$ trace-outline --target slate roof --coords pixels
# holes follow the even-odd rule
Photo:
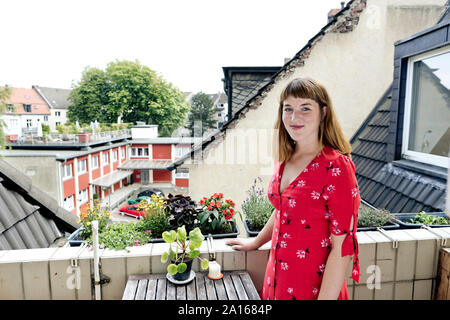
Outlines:
[[[55,109],[67,109],[70,103],[68,99],[69,95],[72,90],[70,89],[53,88],[47,87],[42,87],[35,85],[31,86],[46,102],[50,108]]]
[[[39,248],[46,248],[54,245],[55,241],[63,237],[66,232],[71,233],[79,227],[77,221],[77,216],[58,206],[57,201],[44,192],[33,186],[30,178],[13,167],[5,161],[0,158],[0,250],[9,250]]]
[[[386,92],[351,140],[352,150],[351,156],[356,168],[356,175],[362,199],[377,208],[384,208],[393,213],[417,213],[421,211],[430,212],[441,212],[445,211],[446,183],[446,172],[441,172],[440,176],[426,174],[425,171],[421,171],[417,164],[406,160],[391,162],[387,160],[387,145],[391,108],[391,99],[392,85]],[[424,165],[430,169],[431,165]]]

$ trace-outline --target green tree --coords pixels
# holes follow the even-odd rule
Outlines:
[[[88,123],[96,119],[106,123],[115,123],[120,115],[123,122],[135,123],[137,121],[143,121],[147,123],[157,124],[160,135],[169,136],[179,125],[184,125],[183,120],[190,108],[185,101],[183,93],[156,74],[156,72],[136,61],[116,61],[108,64],[105,71],[97,69],[86,69],[78,86],[74,88],[69,98],[71,102],[68,114],[69,120],[73,122],[77,120],[81,123]]]
[[[0,115],[6,111],[6,104],[8,99],[9,99],[11,92],[11,88],[7,87],[0,87]],[[0,149],[4,149],[6,145],[7,144],[5,135],[4,130],[5,123],[1,118],[0,121]]]
[[[194,136],[194,133],[198,135],[201,133],[201,135],[210,128],[216,128],[216,121],[214,118],[216,110],[213,106],[213,102],[208,95],[202,92],[199,92],[192,98],[191,103],[191,112],[188,118],[188,128],[191,132],[191,135]],[[201,128],[195,129],[196,123],[201,121]],[[198,129],[198,134],[196,133]]]

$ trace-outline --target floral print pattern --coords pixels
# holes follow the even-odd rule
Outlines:
[[[285,190],[280,190],[280,185],[285,163],[279,163],[269,185],[268,197],[276,209],[275,215],[274,230],[272,236],[272,247],[266,271],[265,279],[261,295],[261,299],[293,300],[316,299],[320,292],[321,281],[325,272],[327,258],[333,248],[331,234],[345,236],[341,249],[342,256],[353,255],[352,279],[359,281],[358,243],[356,237],[357,213],[360,202],[359,190],[355,175],[355,167],[350,158],[325,145],[323,149]],[[349,299],[345,282],[338,299]],[[349,227],[353,217],[353,228]]]

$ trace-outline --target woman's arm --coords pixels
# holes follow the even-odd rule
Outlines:
[[[318,300],[336,300],[338,297],[343,285],[345,278],[346,272],[351,261],[353,255],[347,255],[343,257],[341,253],[342,244],[347,234],[338,236],[331,233],[332,248],[328,257],[326,264],[321,286],[318,298]],[[353,225],[353,216],[352,218],[351,225]]]
[[[250,239],[241,238],[237,238],[226,241],[226,245],[232,245],[232,249],[237,250],[248,251],[257,249],[266,243],[271,239],[273,230],[274,222],[274,216],[276,209],[274,209],[271,216],[267,222],[264,227],[259,233],[257,237]]]

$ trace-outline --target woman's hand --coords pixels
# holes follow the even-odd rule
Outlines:
[[[225,241],[226,245],[228,245],[232,246],[232,249],[240,251],[249,251],[258,249],[259,246],[257,244],[254,238],[234,238],[236,239],[232,239]]]

